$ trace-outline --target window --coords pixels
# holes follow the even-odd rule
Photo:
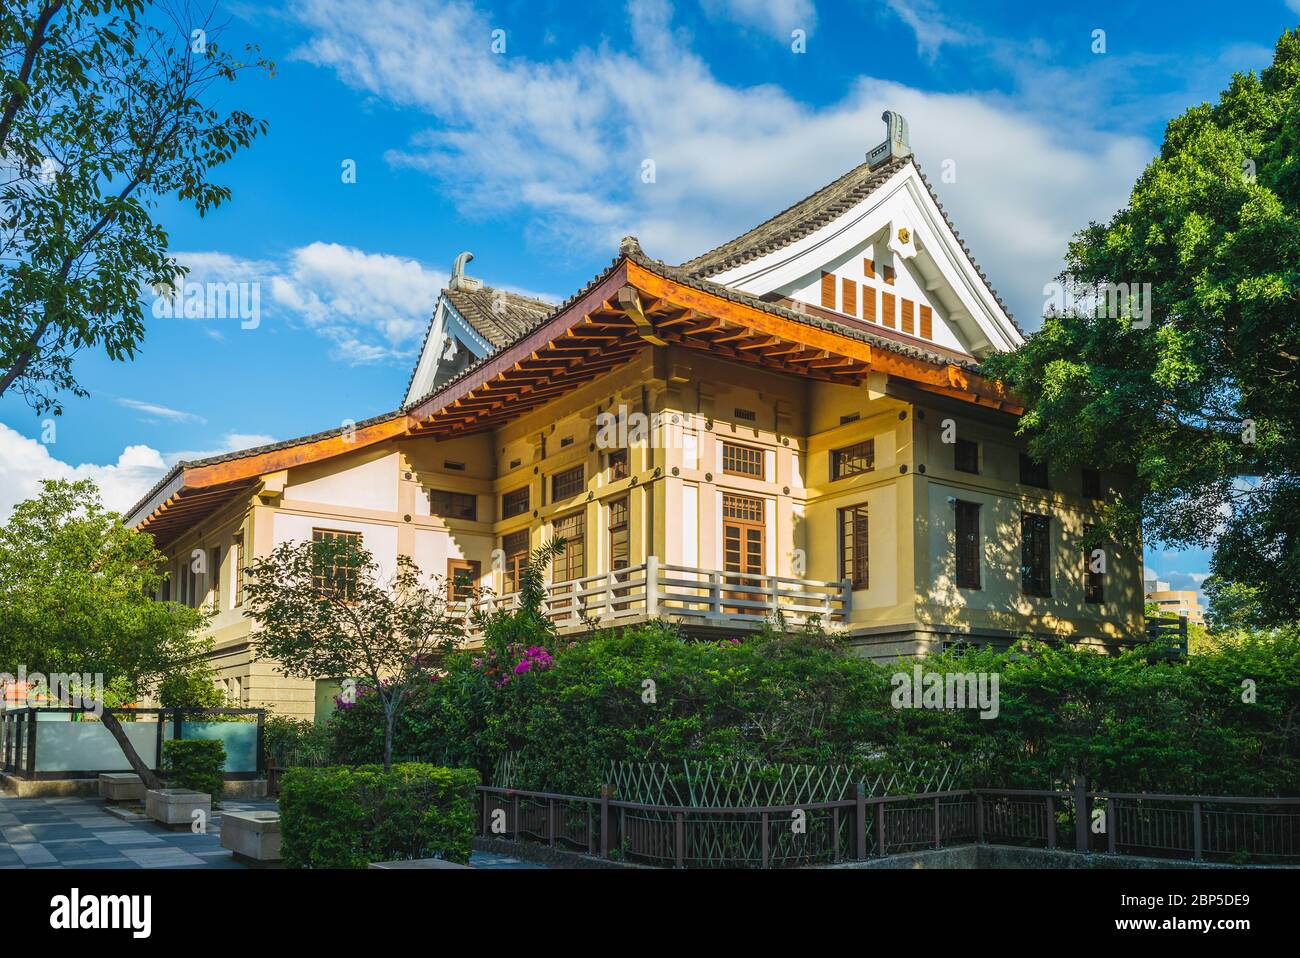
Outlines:
[[[210,550],[209,566],[211,578],[211,603],[214,611],[219,611],[221,607],[221,571],[222,551],[219,546]]]
[[[347,600],[354,599],[357,591],[357,568],[348,564],[337,556],[318,564],[313,574],[313,586],[318,591],[332,594]],[[361,547],[361,533],[333,530],[313,529],[313,543],[330,542],[347,543],[355,547]]]
[[[449,559],[447,565],[448,595],[450,602],[462,602],[472,600],[478,586],[481,570],[481,565],[477,560]]]
[[[445,470],[454,471],[465,471],[466,466],[464,462],[445,460],[444,459],[443,466]]]
[[[242,531],[234,536],[232,548],[233,552],[232,567],[232,573],[234,577],[234,588],[233,607],[242,606],[244,581],[244,537]]]
[[[629,504],[627,497],[609,503],[609,540],[610,570],[626,569],[630,564],[630,537]]]
[[[1020,477],[1020,483],[1041,488],[1048,489],[1048,471],[1046,463],[1037,462],[1025,453],[1020,453],[1019,459]]]
[[[977,442],[971,440],[957,439],[954,446],[954,470],[973,474],[979,474],[979,447]]]
[[[1085,498],[1096,500],[1103,498],[1102,493],[1101,475],[1099,470],[1084,467],[1081,471],[1082,479],[1082,493]]]
[[[956,581],[957,588],[981,589],[981,554],[979,521],[980,504],[958,500],[956,504],[956,524],[955,547]]]
[[[564,553],[556,558],[553,573],[553,582],[564,582],[581,578],[585,575],[585,512],[579,511],[557,519],[553,522],[553,536],[565,539]]]
[[[477,496],[473,494],[434,489],[429,492],[430,511],[432,515],[446,519],[455,519],[477,521]]]
[[[508,595],[517,592],[520,586],[520,576],[527,567],[529,554],[529,531],[525,529],[502,537],[502,549],[505,559],[503,592]]]
[[[874,438],[849,447],[832,451],[831,458],[831,479],[834,480],[874,470]]]
[[[869,587],[868,508],[866,504],[839,509],[841,536],[841,554],[840,577],[850,581],[854,589],[864,589]]]
[[[756,411],[737,407],[734,410],[735,419],[750,422],[755,422],[757,417]]]
[[[1051,595],[1050,580],[1050,547],[1049,543],[1050,517],[1028,513],[1022,513],[1022,561],[1021,568],[1022,586],[1024,594],[1032,596],[1047,597]]]
[[[502,495],[502,518],[507,518],[527,513],[530,507],[529,486],[524,486]]]
[[[760,479],[764,479],[764,450],[730,443],[723,443],[723,470],[725,474],[751,477]]]
[[[607,463],[610,481],[625,478],[629,475],[628,452],[625,448],[609,452],[607,456]]]
[[[569,498],[582,492],[585,487],[585,479],[584,468],[581,464],[577,466],[552,475],[552,501],[557,501]]]
[[[1084,568],[1085,602],[1091,604],[1101,604],[1104,600],[1104,572],[1093,570],[1094,561],[1098,562],[1100,568],[1104,569],[1105,555],[1104,550],[1098,555],[1093,555],[1101,550],[1100,546],[1084,548]],[[1090,524],[1084,524],[1084,540],[1093,532],[1094,526]]]

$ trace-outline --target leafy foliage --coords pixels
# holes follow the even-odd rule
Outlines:
[[[295,766],[305,766],[314,767],[328,764],[331,736],[327,722],[319,724],[307,720],[295,719],[284,716],[267,716],[264,725],[264,745],[269,765],[284,768]]]
[[[983,720],[975,710],[896,709],[891,705],[892,677],[915,663],[882,664],[853,656],[833,642],[772,634],[720,643],[688,642],[661,625],[601,636],[558,650],[552,666],[496,687],[480,655],[461,654],[409,704],[395,735],[399,752],[477,768],[489,778],[501,757],[514,751],[525,755],[529,786],[594,795],[613,761],[846,765],[885,772],[916,761],[937,766],[961,756],[972,783],[1003,787],[1065,787],[1079,775],[1112,790],[1254,794],[1300,794],[1300,636],[1295,630],[1245,638],[1193,657],[1186,664],[1150,663],[1139,651],[1112,658],[1087,650],[1025,643],[1013,650],[972,649],[932,656],[921,663],[926,671],[999,675],[999,714]],[[382,713],[365,695],[332,722],[336,760],[371,761],[382,748]],[[1242,702],[1242,682],[1249,677],[1259,688],[1255,704]],[[654,682],[654,702],[646,702],[647,680]]]
[[[259,627],[255,637],[257,656],[276,660],[278,669],[288,675],[311,679],[362,678],[384,710],[388,740],[382,756],[386,768],[392,765],[391,732],[405,704],[415,690],[429,682],[433,665],[458,644],[462,623],[451,614],[443,581],[426,579],[408,556],[398,556],[396,574],[386,579],[372,555],[354,540],[334,538],[316,542],[286,542],[249,567],[244,585],[247,612]]]
[[[182,201],[202,216],[230,198],[230,189],[212,181],[209,173],[266,130],[266,124],[241,110],[219,113],[215,85],[230,82],[251,65],[274,71],[270,61],[242,62],[223,50],[210,11],[180,0],[155,5],[136,0],[17,0],[0,7],[0,309],[0,396],[12,387],[40,412],[62,410],[54,394],[64,389],[85,396],[72,371],[72,358],[79,349],[98,346],[113,360],[131,359],[144,336],[141,289],[171,289],[186,272],[168,252],[168,237],[150,211],[161,201]]]
[[[387,771],[375,766],[289,769],[284,775],[280,804],[284,865],[291,868],[366,868],[371,862],[439,857],[462,864],[468,861],[477,824],[474,808],[474,791],[480,780],[476,771],[460,768],[443,768],[417,763],[402,763]]]
[[[1277,42],[1274,62],[1260,74],[1236,74],[1216,104],[1197,105],[1169,123],[1162,148],[1134,186],[1128,205],[1106,223],[1092,223],[1070,243],[1064,277],[1086,294],[1116,283],[1151,287],[1149,329],[1132,322],[1132,315],[1093,315],[1089,310],[1050,315],[1020,351],[989,358],[985,371],[1006,381],[1028,404],[1021,425],[1034,455],[1060,466],[1101,466],[1134,477],[1106,515],[1115,536],[1129,536],[1142,520],[1153,537],[1175,545],[1216,545],[1212,569],[1222,580],[1253,587],[1262,619],[1271,625],[1300,619],[1300,593],[1290,585],[1300,574],[1300,303],[1300,155],[1300,34],[1287,30]]]
[[[163,742],[163,755],[164,773],[175,787],[190,789],[211,795],[215,804],[221,800],[224,784],[223,772],[226,759],[225,745],[219,740],[190,740],[172,739]]]

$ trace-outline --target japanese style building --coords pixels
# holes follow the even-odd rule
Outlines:
[[[310,717],[332,697],[333,687],[290,679],[251,655],[240,577],[248,562],[284,541],[355,535],[385,568],[406,554],[461,599],[486,589],[508,603],[527,553],[555,534],[570,544],[551,572],[549,611],[564,631],[667,617],[700,635],[731,636],[779,613],[795,626],[813,614],[874,658],[921,654],[958,640],[1004,642],[1025,634],[1117,647],[1143,635],[1141,555],[1105,550],[1103,573],[1084,552],[1084,531],[1120,477],[1089,470],[1057,472],[1029,460],[1014,433],[1019,409],[1014,398],[978,372],[983,357],[1014,348],[1025,338],[951,224],[910,151],[903,118],[887,112],[888,139],[844,176],[743,235],[679,266],[651,259],[630,236],[607,268],[559,307],[493,288],[466,274],[469,253],[458,256],[398,410],[311,436],[178,465],[130,512],[128,523],[148,532],[174,561],[168,598],[213,609],[214,665],[233,703]],[[207,558],[205,575],[192,572],[197,549]]]

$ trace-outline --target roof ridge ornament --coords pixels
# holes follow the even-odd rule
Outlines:
[[[640,254],[644,255],[637,237],[633,235],[629,235],[622,238],[619,245],[619,252],[621,256],[626,256],[632,254]]]
[[[874,168],[890,160],[904,158],[912,155],[912,150],[910,146],[908,125],[904,115],[888,109],[882,115],[882,120],[886,123],[887,137],[885,141],[872,149],[866,154],[866,159],[870,166]]]
[[[476,290],[481,289],[483,285],[481,281],[470,277],[465,273],[466,264],[474,259],[474,253],[467,251],[463,251],[454,259],[451,275],[448,282],[448,288],[452,290]]]

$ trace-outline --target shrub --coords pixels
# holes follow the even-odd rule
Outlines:
[[[270,716],[264,722],[264,746],[268,764],[281,768],[296,766],[322,766],[328,764],[331,740],[327,722],[318,724],[311,721],[280,716]]]
[[[435,858],[466,864],[475,830],[474,793],[480,778],[475,770],[414,763],[397,764],[387,773],[379,765],[289,769],[284,775],[280,801],[284,864],[292,868],[365,868],[374,861]]]
[[[211,795],[214,803],[219,802],[222,794],[224,781],[223,772],[226,759],[225,746],[220,740],[168,740],[163,743],[164,775],[176,787],[191,789]]]

